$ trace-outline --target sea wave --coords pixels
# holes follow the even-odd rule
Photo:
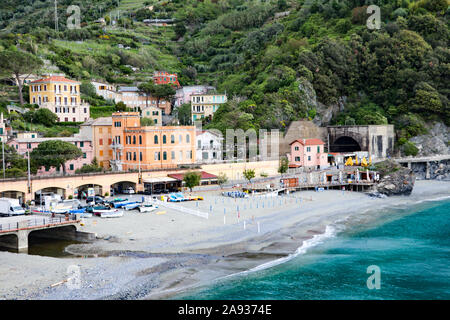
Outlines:
[[[302,245],[293,253],[281,258],[267,262],[247,270],[225,276],[216,280],[221,280],[232,277],[240,276],[259,271],[267,269],[287,262],[293,259],[298,256],[306,253],[310,249],[322,243],[328,239],[336,237],[337,233],[344,227],[341,225],[327,225],[323,233],[314,235],[312,238],[303,241]]]

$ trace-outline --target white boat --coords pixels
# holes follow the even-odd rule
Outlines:
[[[122,217],[123,215],[123,211],[121,210],[108,210],[110,211],[105,210],[104,211],[100,213],[100,217],[103,218],[115,218]]]
[[[157,209],[158,207],[159,206],[152,203],[145,203],[138,207],[138,209],[141,213],[146,212],[151,212]]]

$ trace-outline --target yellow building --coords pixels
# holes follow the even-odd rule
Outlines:
[[[57,115],[60,122],[83,122],[88,120],[90,116],[90,109],[89,105],[81,101],[80,92],[80,82],[68,79],[61,76],[52,76],[47,78],[42,79],[31,82],[29,87],[30,97],[30,103],[39,105],[39,107],[48,109]]]
[[[122,112],[120,113],[113,113],[112,118],[113,158],[112,162],[114,170],[146,170],[162,168],[175,168],[179,165],[184,164],[191,164],[195,163],[195,126],[155,126],[141,127],[140,122],[140,116],[138,112]]]
[[[192,122],[206,118],[212,119],[214,113],[217,111],[221,104],[227,103],[227,96],[224,94],[192,94],[191,97],[191,104]]]

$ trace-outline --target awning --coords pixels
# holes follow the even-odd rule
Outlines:
[[[148,183],[152,184],[159,183],[168,183],[177,181],[179,180],[169,177],[163,177],[161,178],[148,178],[144,179],[144,183]]]
[[[213,180],[217,179],[217,176],[203,171],[201,173],[201,180]],[[169,174],[168,176],[175,179],[175,180],[182,181],[184,176],[184,174]]]

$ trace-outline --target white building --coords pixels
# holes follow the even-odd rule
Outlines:
[[[223,139],[222,135],[220,135],[212,131],[205,130],[203,131],[196,131],[196,159],[197,163],[217,163],[223,161],[222,150]]]
[[[178,107],[185,103],[190,103],[191,101],[191,96],[195,94],[205,94],[209,91],[211,90],[215,90],[215,87],[210,86],[198,85],[196,86],[184,86],[176,90],[175,100],[174,105],[174,107]]]
[[[117,93],[116,92],[116,87],[113,85],[106,83],[94,81],[90,83],[95,87],[96,93],[97,95],[101,96],[105,99],[107,100],[111,100],[115,101]]]

